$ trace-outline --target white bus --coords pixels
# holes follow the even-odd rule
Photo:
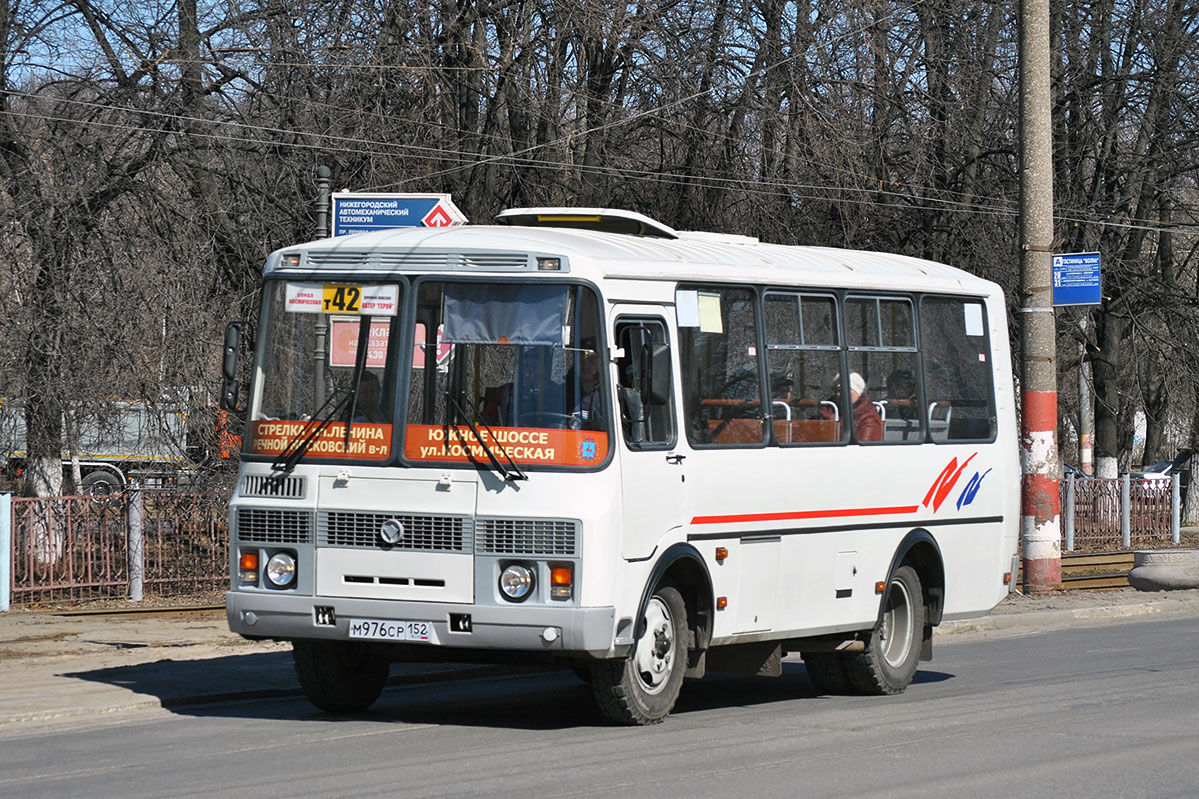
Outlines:
[[[823,692],[883,694],[902,692],[931,652],[932,630],[943,621],[984,615],[1011,590],[1016,565],[1019,465],[1005,302],[999,286],[945,265],[887,254],[764,244],[747,237],[678,232],[639,214],[601,209],[518,209],[502,212],[493,225],[391,230],[315,241],[274,252],[267,261],[239,479],[231,504],[231,581],[226,610],[232,630],[248,637],[291,640],[302,689],[318,708],[359,711],[376,701],[394,661],[558,662],[590,680],[602,713],[618,723],[657,723],[671,711],[684,680],[716,670],[779,676],[784,655],[801,654],[812,682]],[[235,358],[226,357],[224,403],[236,405]],[[226,339],[227,356],[238,348],[235,330]]]

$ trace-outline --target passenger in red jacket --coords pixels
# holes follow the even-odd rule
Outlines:
[[[880,441],[883,437],[883,427],[881,418],[866,390],[865,380],[856,372],[851,372],[849,377],[850,397],[853,413],[854,432],[857,441]],[[840,406],[841,394],[839,379],[834,385],[834,392],[830,400]],[[823,405],[821,412],[826,418],[834,418],[832,411]]]

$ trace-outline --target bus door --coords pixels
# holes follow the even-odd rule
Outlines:
[[[617,307],[613,345],[620,353],[616,361],[616,389],[622,441],[620,452],[623,519],[622,554],[627,559],[649,558],[665,533],[682,525],[685,508],[685,460],[678,447],[671,344],[665,315],[647,314],[643,307]]]

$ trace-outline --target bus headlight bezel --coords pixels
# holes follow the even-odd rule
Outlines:
[[[296,576],[296,561],[294,555],[288,552],[275,552],[269,559],[264,570],[267,581],[274,588],[289,588],[295,584]]]
[[[504,565],[499,575],[498,584],[500,594],[507,600],[513,602],[523,602],[533,595],[536,583],[535,574],[535,569],[528,564],[516,562]]]

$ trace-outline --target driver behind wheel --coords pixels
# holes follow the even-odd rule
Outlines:
[[[599,430],[604,428],[603,407],[600,374],[600,362],[596,340],[592,337],[585,337],[581,343],[581,349],[577,354],[577,366],[568,377],[568,385],[576,395],[577,399],[573,406],[572,414],[583,430]]]

